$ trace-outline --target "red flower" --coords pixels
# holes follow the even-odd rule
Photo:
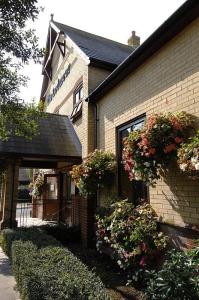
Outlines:
[[[166,154],[171,152],[175,150],[176,150],[176,145],[174,144],[171,144],[167,145],[164,149],[164,153],[166,153]]]
[[[147,138],[143,138],[141,142],[141,143],[143,146],[147,146],[149,143]]]
[[[149,154],[154,155],[156,153],[156,149],[154,148],[150,148],[149,150]]]
[[[174,128],[178,130],[182,130],[182,127],[178,120],[174,117],[171,119],[171,123]]]
[[[175,142],[178,144],[182,142],[183,140],[183,138],[177,136],[175,139]]]

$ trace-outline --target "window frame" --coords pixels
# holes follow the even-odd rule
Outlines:
[[[83,82],[82,82],[74,89],[73,96],[73,109],[70,117],[73,122],[77,117],[81,116],[82,112],[83,98],[83,93],[81,98],[79,98],[78,102],[76,102],[76,96],[78,93],[80,97],[81,94],[81,92],[83,92]]]
[[[146,120],[146,113],[143,114],[138,116],[116,127],[116,155],[118,164],[117,165],[117,185],[118,197],[122,197],[122,188],[121,184],[122,166],[121,162],[122,158],[122,149],[123,147],[121,142],[120,144],[121,138],[121,132],[128,128],[136,125]],[[149,190],[147,187],[147,202],[149,202]]]

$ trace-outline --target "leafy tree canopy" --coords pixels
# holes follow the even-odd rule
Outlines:
[[[38,40],[33,29],[26,28],[27,21],[34,21],[37,17],[41,9],[37,4],[37,0],[1,0],[0,3],[0,138],[4,140],[9,138],[9,136],[14,134],[19,136],[23,136],[30,139],[37,131],[37,119],[41,114],[42,108],[37,106],[33,103],[27,104],[19,97],[20,86],[26,86],[27,78],[19,73],[23,66],[33,59],[35,63],[39,63],[43,55],[43,50],[39,48]]]

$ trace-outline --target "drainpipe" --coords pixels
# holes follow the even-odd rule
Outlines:
[[[94,105],[94,112],[95,110],[94,115],[94,148],[97,149],[98,145],[98,124],[99,120],[98,115],[98,106],[95,102],[93,105]]]
[[[95,103],[93,104],[94,108],[94,149],[97,149],[98,147],[98,124],[99,120],[98,115],[98,107],[97,103]],[[96,198],[95,208],[96,210],[98,206],[99,208],[100,202],[99,204],[100,195],[100,191],[98,188],[96,196]]]

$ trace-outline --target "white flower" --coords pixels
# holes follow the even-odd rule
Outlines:
[[[195,164],[195,169],[198,170],[199,170],[199,162]]]
[[[147,168],[148,166],[149,168],[150,164],[149,162],[145,162],[144,164]]]
[[[187,164],[185,163],[183,163],[179,165],[180,169],[183,171],[185,171],[187,167]]]
[[[192,157],[191,160],[192,164],[194,165],[198,163],[198,157],[196,156],[197,157]]]
[[[119,266],[123,263],[119,260],[118,259],[117,263]]]

